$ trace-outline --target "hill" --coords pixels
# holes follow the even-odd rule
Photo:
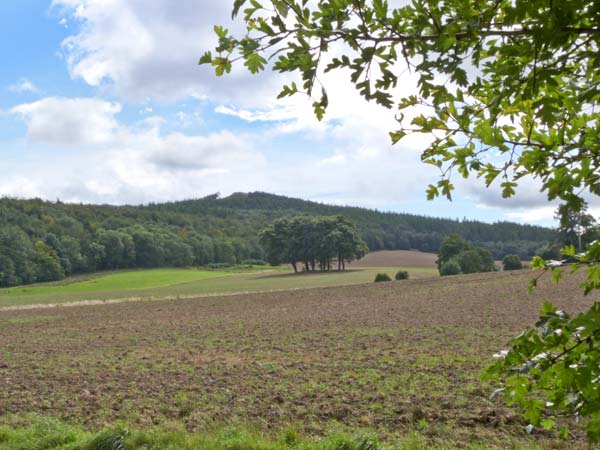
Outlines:
[[[510,222],[499,222],[492,224],[469,220],[455,220],[402,213],[384,212],[359,207],[330,205],[277,195],[259,192],[252,193],[236,193],[224,198],[213,195],[200,199],[148,205],[146,209],[154,211],[165,211],[226,218],[244,218],[251,221],[256,220],[261,225],[275,218],[300,214],[327,215],[343,215],[359,226],[363,238],[371,251],[384,250],[407,250],[412,249],[428,252],[437,252],[442,239],[450,234],[455,233],[472,242],[487,247],[498,259],[508,253],[516,253],[525,258],[534,255],[539,248],[554,239],[554,231],[543,227],[517,224]]]
[[[530,257],[554,237],[553,229],[503,222],[492,224],[466,220],[462,221],[386,212],[354,207],[335,206],[264,193],[250,193],[237,193],[225,198],[213,195],[201,199],[137,206],[90,205],[5,198],[0,199],[0,286],[11,286],[39,281],[54,281],[71,274],[124,268],[181,267],[214,263],[236,263],[264,258],[264,252],[258,241],[258,232],[276,218],[301,214],[345,216],[357,225],[370,250],[415,250],[437,253],[442,238],[454,232],[477,244],[487,247],[498,259],[509,253],[517,253],[523,258]]]

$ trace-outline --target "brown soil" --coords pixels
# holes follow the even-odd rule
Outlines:
[[[413,251],[397,250],[395,251],[379,251],[370,253],[360,260],[352,263],[350,267],[390,267],[395,266],[399,267],[428,268],[437,269],[436,261],[437,255],[430,253],[426,253],[418,251]]]
[[[490,362],[492,353],[503,348],[510,337],[535,321],[542,300],[551,300],[570,312],[584,309],[593,299],[580,296],[579,280],[569,279],[556,286],[545,279],[532,297],[524,293],[531,271],[484,274],[340,287],[207,298],[0,312],[0,414],[36,412],[96,426],[121,419],[144,426],[176,420],[184,422],[188,429],[200,429],[219,423],[252,422],[267,429],[298,422],[309,432],[321,433],[332,419],[352,427],[369,426],[387,436],[425,422],[430,430],[445,429],[443,438],[461,442],[480,440],[486,444],[524,434],[524,424],[514,411],[488,398],[495,386],[480,382],[480,370]]]

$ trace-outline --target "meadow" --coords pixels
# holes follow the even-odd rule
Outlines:
[[[522,271],[400,281],[241,294],[80,306],[0,311],[0,449],[229,449],[305,449],[340,450],[488,448],[582,448],[586,440],[576,425],[569,440],[563,441],[541,429],[528,436],[525,422],[516,411],[489,397],[496,386],[480,379],[481,370],[492,361],[492,354],[505,346],[509,338],[535,321],[541,301],[550,299],[568,311],[583,310],[593,299],[579,296],[578,279],[570,278],[556,286],[545,278],[532,296],[525,295],[530,272]],[[237,276],[233,274],[197,282],[212,282]],[[110,439],[120,447],[102,446]]]
[[[130,299],[175,298],[217,295],[228,295],[236,293],[257,292],[359,284],[372,281],[378,272],[385,272],[393,276],[401,268],[408,270],[412,278],[420,278],[438,275],[434,265],[428,262],[435,255],[423,254],[416,252],[375,252],[361,261],[349,266],[349,270],[342,272],[335,271],[324,273],[292,273],[288,267],[248,266],[220,270],[190,269],[166,269],[132,270],[72,277],[59,282],[0,289],[0,308],[25,306],[39,304],[59,304],[93,300],[106,301],[116,301]],[[395,261],[402,264],[393,265]]]

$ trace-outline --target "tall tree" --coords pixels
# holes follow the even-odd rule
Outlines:
[[[590,230],[592,230],[596,222],[595,218],[587,212],[588,208],[586,201],[582,201],[575,204],[563,204],[558,207],[554,218],[559,221],[559,238],[562,244],[576,246],[580,253],[583,249],[582,243],[586,241],[584,238]]]

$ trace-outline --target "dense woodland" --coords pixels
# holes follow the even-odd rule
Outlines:
[[[213,195],[202,199],[140,206],[87,205],[5,198],[0,198],[0,286],[10,286],[40,281],[57,280],[72,274],[125,268],[170,266],[179,267],[217,263],[231,264],[266,259],[265,251],[259,241],[259,232],[279,218],[301,215],[342,216],[355,224],[370,251],[385,249],[414,249],[429,252],[437,252],[444,237],[454,233],[479,246],[486,247],[497,260],[511,252],[525,259],[541,251],[555,236],[555,231],[546,228],[503,222],[494,224],[433,218],[406,214],[386,213],[355,207],[332,206],[263,193],[239,194],[223,198]]]

